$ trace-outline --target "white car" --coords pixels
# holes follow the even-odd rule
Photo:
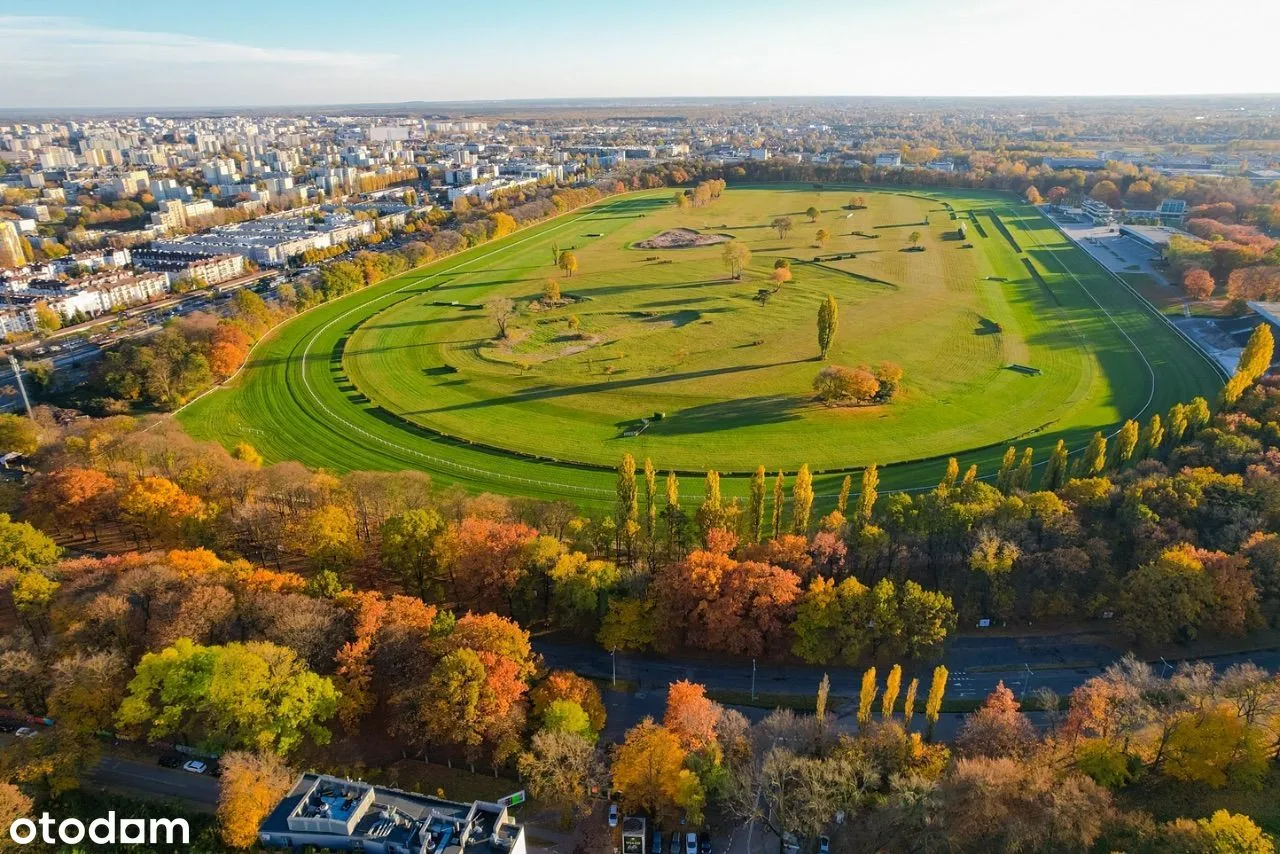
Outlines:
[[[23,726],[19,728],[15,731],[15,735],[20,738],[29,739],[27,738],[32,738],[38,735],[38,731],[32,728]]]
[[[685,850],[685,854],[698,854],[698,838],[697,834],[693,832],[689,832],[686,836]]]
[[[619,809],[617,804],[610,804],[608,815],[608,826],[611,828],[617,827],[619,820]]]
[[[184,771],[196,774],[204,774],[207,770],[207,764],[198,760],[188,760],[182,767]]]

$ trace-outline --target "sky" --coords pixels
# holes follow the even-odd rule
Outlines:
[[[175,0],[63,0],[57,3],[0,0],[0,108],[255,106],[473,100],[698,96],[909,96],[1134,95],[1280,93],[1280,62],[1275,61],[1274,37],[1280,28],[1278,0],[778,0],[649,0],[617,3],[604,0],[487,0],[483,3],[433,0],[217,0],[194,4]]]

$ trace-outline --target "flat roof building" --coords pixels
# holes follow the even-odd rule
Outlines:
[[[526,854],[524,828],[510,817],[504,804],[478,801],[468,804],[309,772],[300,776],[291,790],[259,826],[259,843],[263,847],[297,849],[308,847],[334,851],[360,851],[375,854]]]

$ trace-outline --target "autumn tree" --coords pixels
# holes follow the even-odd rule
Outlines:
[[[967,717],[956,740],[957,750],[963,755],[971,757],[978,756],[993,758],[1010,756],[1015,758],[1025,755],[1036,742],[1036,730],[1026,716],[1020,712],[1020,704],[1001,680],[979,709]]]
[[[819,247],[823,247],[829,239],[830,235],[827,229],[821,228],[817,230],[815,237],[815,242]]]
[[[35,421],[31,419],[10,413],[2,413],[0,417],[0,453],[15,453],[26,456],[35,453],[39,446],[40,431]]]
[[[532,796],[558,810],[562,827],[567,827],[575,816],[582,817],[590,810],[593,794],[603,781],[603,772],[594,747],[590,741],[572,733],[542,730],[532,736],[528,750],[521,754],[518,763],[520,773]]]
[[[221,770],[217,811],[221,836],[224,843],[231,848],[251,848],[258,840],[258,829],[262,822],[293,785],[295,776],[282,759],[273,753],[254,753],[246,751],[232,751],[223,755],[219,762]]]
[[[888,720],[892,718],[901,687],[902,671],[901,665],[895,663],[891,669],[886,682],[886,686],[882,696],[881,709],[882,718]]]
[[[583,709],[594,732],[598,733],[603,730],[606,720],[606,713],[599,690],[594,683],[570,671],[559,670],[550,672],[530,693],[533,717],[541,719],[550,705],[554,702],[564,700],[571,701]]]
[[[503,339],[508,337],[510,322],[515,313],[515,304],[511,299],[503,297],[493,297],[486,302],[486,311],[497,327],[497,337]]]
[[[838,327],[838,305],[834,295],[828,294],[826,298],[819,306],[817,321],[817,336],[821,359],[825,360]]]
[[[1189,298],[1199,301],[1206,300],[1212,296],[1215,289],[1215,282],[1209,271],[1199,267],[1190,267],[1184,273],[1182,279],[1183,288]]]
[[[722,259],[733,279],[739,279],[750,263],[751,257],[751,252],[749,248],[744,242],[735,239],[726,243],[722,252]]]
[[[858,704],[857,717],[860,729],[867,727],[871,723],[873,705],[878,690],[876,668],[873,666],[864,671],[861,681]]]
[[[923,235],[918,231],[912,231],[908,236],[908,240],[913,248],[917,246]]]
[[[949,672],[944,665],[937,665],[934,669],[926,702],[925,715],[927,723],[927,738],[932,741],[934,730],[940,715]]]
[[[792,490],[792,524],[793,532],[802,536],[806,535],[810,526],[810,520],[814,497],[812,478],[807,464],[802,464],[796,475]]]
[[[1131,636],[1151,644],[1193,639],[1215,600],[1213,582],[1192,546],[1179,546],[1164,550],[1158,559],[1142,565],[1128,574],[1123,581],[1120,599],[1121,621]]]
[[[575,254],[571,251],[565,250],[560,253],[557,263],[558,268],[571,278],[576,273],[579,267],[578,260]]]
[[[771,223],[771,228],[777,232],[779,239],[784,239],[788,233],[792,230],[794,224],[791,217],[781,216],[773,219]]]
[[[683,748],[691,753],[704,750],[716,742],[716,727],[722,711],[720,706],[706,697],[704,686],[682,680],[671,684],[668,690],[666,709],[663,722],[664,727],[677,736]]]
[[[559,282],[553,278],[548,278],[544,283],[542,289],[542,297],[544,301],[551,304],[555,304],[560,302],[562,298],[561,288]]]
[[[685,766],[687,754],[678,737],[668,729],[646,718],[628,731],[623,743],[615,749],[611,772],[613,787],[620,793],[624,807],[630,811],[644,811],[665,821],[674,821],[682,809],[691,825],[700,822],[706,798],[697,775]]]

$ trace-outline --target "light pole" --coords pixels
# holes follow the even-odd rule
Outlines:
[[[1024,683],[1019,700],[1024,699],[1027,690],[1029,686],[1030,679],[1034,674],[1027,663],[1024,663],[1024,666],[1026,674],[1024,678]]]
[[[1172,667],[1162,655],[1160,659],[1162,663],[1162,671],[1161,678],[1165,678],[1168,671],[1172,669]]]
[[[11,351],[8,355],[8,359],[27,414],[28,418],[34,420],[31,406],[22,377],[22,369],[14,354]]]

